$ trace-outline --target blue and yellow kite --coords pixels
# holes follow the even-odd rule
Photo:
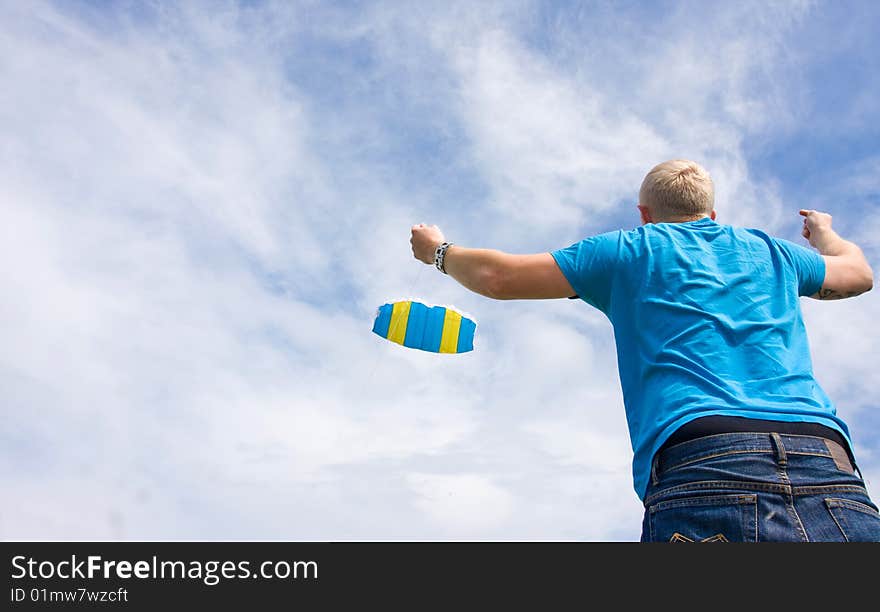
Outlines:
[[[438,353],[460,353],[472,351],[476,324],[473,320],[450,308],[442,306],[429,306],[415,301],[405,300],[382,305],[379,309],[373,327],[373,332],[384,338],[403,346]]]

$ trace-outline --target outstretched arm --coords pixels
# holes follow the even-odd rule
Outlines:
[[[514,255],[495,250],[468,248],[455,245],[447,248],[444,263],[446,273],[468,289],[484,296],[495,299],[540,299],[567,298],[575,293],[550,253],[526,255]],[[412,227],[411,245],[415,258],[427,264],[433,264],[435,248],[446,240],[438,227],[420,224]]]
[[[823,257],[826,264],[825,278],[819,291],[809,297],[822,300],[842,299],[859,295],[873,288],[873,272],[861,249],[854,243],[841,238],[831,227],[832,215],[814,210],[799,210],[800,214],[805,217],[802,234]]]

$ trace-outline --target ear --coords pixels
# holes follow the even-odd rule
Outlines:
[[[716,218],[716,211],[713,209],[710,214],[710,218],[714,221]]]
[[[640,204],[636,207],[639,209],[642,224],[653,223],[653,218],[650,211],[647,206],[646,206]]]

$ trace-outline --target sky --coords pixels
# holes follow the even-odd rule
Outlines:
[[[525,253],[553,250],[600,232],[637,227],[637,187],[652,165],[675,156],[696,159],[715,179],[717,220],[801,242],[799,208],[829,211],[841,236],[859,243],[875,270],[880,268],[880,46],[880,4],[869,1],[793,2],[168,2],[0,0],[0,411],[0,538],[67,540],[639,540],[643,508],[632,486],[631,457],[611,327],[603,314],[576,300],[497,302],[475,295],[411,256],[408,231],[414,223],[437,224],[455,244]],[[857,458],[873,499],[880,499],[880,414],[875,390],[880,292],[839,302],[801,301],[817,379],[851,429]],[[456,307],[478,320],[474,352],[441,356],[404,349],[370,333],[377,306],[403,296]]]

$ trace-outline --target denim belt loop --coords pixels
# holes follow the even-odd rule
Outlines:
[[[658,469],[658,465],[661,452],[659,450],[654,456],[651,463],[651,480],[652,484],[656,486],[659,482]]]
[[[784,445],[779,434],[773,431],[770,435],[776,452],[777,460],[780,466],[785,467],[787,463],[787,455],[785,450]]]

